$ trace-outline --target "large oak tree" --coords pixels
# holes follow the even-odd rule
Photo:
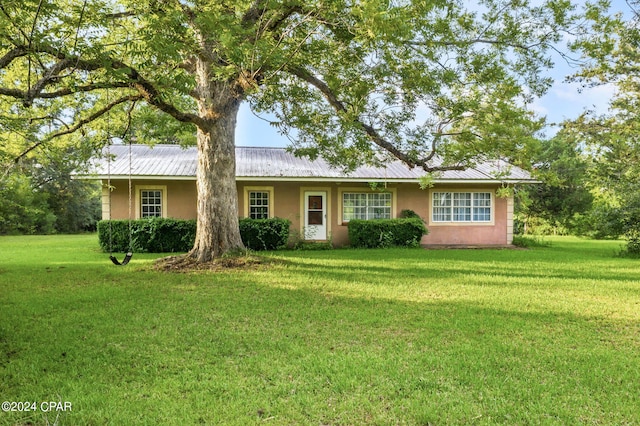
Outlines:
[[[530,103],[550,86],[544,70],[552,65],[548,54],[565,32],[578,28],[570,1],[552,0],[531,5],[525,0],[467,2],[459,0],[141,0],[2,0],[0,7],[0,93],[3,131],[22,135],[23,145],[14,155],[18,159],[57,139],[80,131],[83,139],[105,142],[109,130],[136,117],[136,112],[150,108],[197,132],[198,161],[197,182],[197,237],[190,255],[202,263],[242,246],[238,229],[234,147],[236,120],[240,104],[247,101],[256,113],[265,114],[281,132],[292,138],[292,147],[299,155],[322,156],[337,166],[350,169],[364,162],[378,163],[390,155],[427,172],[464,168],[483,158],[505,157],[515,161],[526,160],[528,142],[541,124],[530,111]]]

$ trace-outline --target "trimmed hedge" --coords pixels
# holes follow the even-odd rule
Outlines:
[[[131,249],[135,252],[149,252],[153,253],[176,252],[187,252],[192,248],[195,240],[196,226],[196,220],[186,220],[159,218],[148,218],[150,219],[126,220],[111,220],[111,226],[108,220],[98,222],[98,235],[100,247],[106,252],[125,252],[129,250],[130,232],[129,226],[131,226],[132,245]],[[242,240],[246,247],[252,250],[273,250],[286,246],[289,236],[290,220],[274,218],[272,219],[240,219],[240,232]]]
[[[364,220],[351,220],[348,225],[348,233],[351,246],[357,248],[379,248],[397,246],[414,247],[419,246],[422,236],[427,234],[428,232],[422,220],[418,218],[406,218],[404,219],[386,219]]]
[[[126,220],[111,220],[111,227],[108,220],[98,222],[98,233],[100,246],[104,251],[125,252],[129,249],[129,223],[131,223],[132,248],[133,252],[149,252],[153,253],[176,252],[186,252],[192,248],[195,240],[196,220],[185,220],[162,218],[148,218],[150,219]]]
[[[129,250],[129,220],[102,220],[97,223],[97,228],[99,244],[102,250],[106,252],[125,252]],[[132,233],[135,228],[134,222],[133,220],[131,223]]]
[[[277,218],[263,219],[257,219],[243,218],[239,222],[241,238],[245,246],[249,249],[258,251],[263,250],[275,250],[286,246],[289,238],[290,228],[291,222],[286,219]]]

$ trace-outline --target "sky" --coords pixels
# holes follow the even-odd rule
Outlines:
[[[609,102],[615,90],[613,86],[609,85],[582,89],[578,83],[566,83],[564,78],[577,70],[571,67],[559,55],[553,58],[555,65],[550,72],[555,81],[545,96],[536,100],[532,106],[533,110],[539,115],[547,117],[547,123],[559,123],[565,120],[576,118],[585,110],[592,110],[598,113],[603,113],[607,111]],[[254,116],[245,102],[240,109],[236,131],[236,145],[241,146],[286,147],[291,142],[284,136],[279,134],[276,129],[263,120]],[[629,10],[624,0],[612,0],[611,12]],[[552,136],[558,128],[550,126],[545,132],[546,136]]]

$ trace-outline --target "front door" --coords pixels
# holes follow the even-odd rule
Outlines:
[[[327,193],[323,191],[309,191],[305,193],[305,217],[304,236],[305,240],[327,240],[327,220],[326,203]]]

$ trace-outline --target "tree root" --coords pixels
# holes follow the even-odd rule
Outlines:
[[[224,256],[208,262],[199,262],[194,258],[188,255],[172,256],[161,258],[155,261],[154,265],[154,269],[159,271],[184,273],[202,271],[208,271],[219,272],[233,270],[253,270],[268,266],[275,260],[253,255],[246,254],[238,256]]]

